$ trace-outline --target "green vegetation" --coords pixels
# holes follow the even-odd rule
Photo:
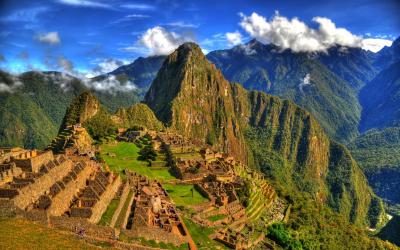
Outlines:
[[[187,218],[183,218],[184,222],[189,231],[189,232],[197,246],[199,250],[223,249],[227,249],[225,246],[217,242],[210,238],[209,237],[213,232],[214,234],[214,229],[210,227],[203,227],[199,225]]]
[[[88,90],[85,84],[75,77],[67,76],[58,72],[27,72],[17,76],[13,76],[0,70],[0,81],[12,86],[17,81],[23,83],[11,93],[5,92],[0,92],[0,117],[2,118],[0,122],[0,146],[18,146],[28,148],[35,148],[42,149],[46,147],[56,135],[62,124],[63,119],[67,109],[73,100],[80,94]],[[124,107],[129,106],[139,101],[138,94],[136,91],[124,92],[117,92],[113,93],[91,90],[104,106],[114,112],[117,107]]]
[[[120,228],[122,225],[124,221],[126,215],[127,209],[128,211],[130,201],[132,198],[132,197],[134,194],[132,190],[131,189],[124,204],[117,219],[115,224],[115,228]]]
[[[276,242],[280,245],[285,249],[295,250],[296,249],[303,249],[303,248],[300,242],[294,239],[293,238],[288,231],[284,223],[276,223],[271,225],[268,228],[268,232],[267,236]]]
[[[213,222],[221,220],[227,217],[225,216],[227,215],[221,214],[216,214],[218,215],[211,216],[207,218],[208,220]]]
[[[153,240],[148,240],[141,237],[133,237],[135,238],[129,237],[127,236],[122,233],[120,236],[120,240],[130,243],[132,242],[135,243],[139,243],[144,246],[148,246],[151,247],[164,249],[179,250],[188,250],[188,245],[186,244],[182,244],[182,245],[178,247],[170,243],[158,242],[157,242]]]
[[[201,195],[194,187],[194,185],[190,184],[186,185],[182,184],[163,184],[163,186],[177,206],[186,206],[195,205],[208,201],[208,199]],[[192,191],[193,193],[193,198],[192,195]]]
[[[353,155],[364,171],[368,179],[370,184],[376,193],[392,206],[400,202],[400,191],[398,188],[400,181],[400,127],[393,127],[380,130],[372,130],[358,137],[348,145]]]
[[[148,161],[150,163],[151,161],[155,161],[157,156],[157,152],[154,149],[153,145],[149,144],[151,145],[145,145],[140,149],[139,154],[138,160],[144,161]]]
[[[138,160],[139,154],[139,148],[133,143],[124,142],[120,142],[116,144],[104,144],[100,146],[100,155],[103,160],[109,165],[111,171],[115,171],[123,175],[123,170],[126,169],[137,172],[139,174],[146,176],[151,179],[164,180],[172,180],[176,178],[170,173],[168,168],[152,167],[148,166],[147,162],[142,161]],[[110,153],[115,155],[115,157],[109,156]]]
[[[103,214],[101,219],[98,224],[104,226],[109,226],[111,222],[113,216],[120,202],[120,199],[113,199],[108,206],[106,211]]]
[[[399,115],[400,109],[400,70],[399,72],[400,65],[400,61],[394,63],[383,70],[370,82],[361,90],[359,96],[361,104],[363,108],[362,117],[360,125],[360,131],[366,131],[373,128],[377,128],[396,127],[400,126],[400,119]]]
[[[275,46],[265,45],[255,40],[250,42],[252,50],[258,52],[249,54],[246,50],[233,49],[214,51],[208,54],[207,58],[218,67],[229,81],[239,83],[248,90],[257,90],[266,92],[294,102],[311,113],[321,125],[326,133],[335,139],[345,143],[358,135],[358,126],[361,114],[361,109],[357,99],[357,94],[351,85],[355,79],[362,78],[367,81],[373,77],[375,72],[366,61],[363,65],[367,64],[362,73],[356,74],[347,68],[355,68],[360,71],[360,61],[355,65],[350,64],[353,58],[344,56],[339,50],[334,53],[329,52],[330,59],[337,53],[334,69],[345,68],[342,75],[358,75],[354,77],[341,78],[331,70],[332,68],[324,65],[325,60],[319,60],[316,54],[313,58],[306,53],[292,53],[288,51],[281,53]],[[310,85],[299,87],[306,75],[310,75]],[[349,65],[341,67],[341,63],[348,63]],[[367,82],[358,81],[360,86]],[[319,56],[323,57],[322,52]],[[333,62],[329,61],[326,65]]]
[[[116,134],[117,132],[117,127],[112,120],[110,114],[103,108],[101,108],[97,114],[93,117],[86,121],[83,125],[86,128],[93,139],[98,140],[112,136]]]
[[[128,108],[121,108],[116,111],[116,115],[119,119],[119,126],[128,128],[139,127],[145,127],[149,129],[158,131],[164,128],[161,122],[158,120],[153,112],[146,104],[140,103],[141,104],[136,104]]]
[[[377,171],[382,168],[400,168],[400,127],[393,127],[380,130],[371,130],[366,133],[361,135],[351,142],[348,146],[352,153],[352,154],[362,168],[370,173],[370,171]]]
[[[0,222],[0,249],[8,250],[15,249],[25,250],[32,249],[66,250],[81,249],[98,249],[98,247],[89,244],[84,241],[79,239],[71,234],[46,227],[26,220],[18,219],[2,219]],[[95,245],[102,245],[99,243]]]

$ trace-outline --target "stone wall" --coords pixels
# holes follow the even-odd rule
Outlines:
[[[26,159],[12,159],[13,162],[15,162],[17,166],[21,168],[25,171],[34,172],[39,172],[41,166],[52,160],[54,158],[53,155],[52,151],[46,151],[38,154],[34,157]]]
[[[144,226],[139,228],[134,228],[131,230],[124,230],[120,231],[123,232],[126,236],[131,237],[139,237],[143,238],[147,240],[152,240],[160,242],[165,242],[174,244],[175,246],[179,246],[187,242],[182,237],[178,237],[177,235],[167,232],[166,231],[156,227],[148,227]]]
[[[8,199],[0,199],[0,218],[8,218],[15,217],[16,215],[16,208],[13,201]]]
[[[109,226],[114,227],[117,220],[129,194],[130,186],[128,181],[126,181],[121,195],[119,204],[113,215],[112,219]]]
[[[96,224],[100,220],[102,215],[106,210],[109,204],[114,197],[117,192],[119,187],[121,184],[121,179],[119,175],[118,174],[110,185],[108,185],[106,189],[102,195],[101,194],[100,200],[96,202],[96,203],[92,208],[92,214],[89,220],[91,222]]]
[[[48,210],[49,214],[55,216],[59,216],[65,213],[69,208],[71,202],[73,198],[77,191],[82,188],[86,185],[86,181],[95,170],[92,166],[85,164],[83,170],[78,173],[76,179],[69,181],[63,190],[59,192],[56,196],[52,198],[52,203]]]
[[[15,205],[21,209],[25,209],[31,204],[35,202],[40,196],[44,194],[44,191],[49,190],[52,185],[56,182],[60,180],[70,172],[72,168],[73,163],[69,160],[65,160],[60,164],[55,166],[54,168],[50,169],[48,173],[41,176],[34,180],[34,182],[27,186],[20,189],[19,191],[19,195],[13,199]]]
[[[132,205],[133,201],[135,197],[135,194],[133,194],[129,201],[128,205],[128,209],[126,211],[124,216],[123,214],[124,218],[124,219],[121,225],[121,228],[126,228],[130,214],[131,213]]]

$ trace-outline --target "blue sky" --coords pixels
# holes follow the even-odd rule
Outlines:
[[[383,46],[400,35],[400,1],[394,0],[335,0],[296,0],[291,1],[278,0],[258,1],[254,0],[232,1],[215,0],[191,1],[144,0],[140,1],[102,0],[56,0],[50,1],[2,0],[0,7],[0,68],[16,73],[28,70],[55,70],[84,73],[90,76],[105,72],[118,66],[132,61],[139,56],[166,54],[184,41],[194,41],[200,44],[205,52],[217,49],[224,49],[247,41],[252,38],[256,38],[266,43],[272,42],[285,48],[301,51],[308,50],[323,50],[333,42],[351,46]],[[301,34],[302,38],[298,38],[299,34],[287,34],[280,31],[282,27],[303,27],[305,35]],[[380,40],[364,40],[369,38],[375,38]],[[298,21],[292,21],[296,16]]]

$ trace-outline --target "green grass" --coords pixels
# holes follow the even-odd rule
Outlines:
[[[108,206],[106,211],[105,212],[102,216],[101,220],[99,221],[99,225],[105,226],[109,226],[111,222],[113,216],[120,202],[120,199],[113,199]]]
[[[210,227],[203,227],[197,224],[191,220],[186,218],[184,218],[184,222],[199,250],[204,249],[228,249],[223,245],[217,242],[210,238],[208,236],[214,233],[214,229]]]
[[[133,191],[131,190],[129,193],[124,205],[123,206],[121,210],[119,215],[115,224],[115,228],[120,228],[122,225],[123,221],[125,218],[126,213],[129,207],[130,200],[131,200],[133,195]]]
[[[211,216],[207,218],[208,220],[213,222],[226,218],[226,215],[222,214],[216,214],[218,215]]]
[[[14,250],[45,249],[53,250],[68,249],[98,249],[100,248],[88,244],[84,241],[79,239],[75,236],[63,233],[57,230],[48,228],[44,226],[25,220],[19,219],[9,219],[5,220],[3,218],[0,222],[0,249],[6,250],[10,249]],[[95,245],[100,245],[100,243]]]
[[[158,167],[156,168],[149,167],[145,161],[141,161],[137,160],[139,149],[134,143],[120,142],[116,145],[108,144],[104,144],[100,146],[100,154],[102,158],[109,166],[111,171],[115,171],[121,173],[125,169],[130,170],[142,175],[146,176],[151,179],[164,180],[171,180],[176,178],[169,172],[169,170],[167,167],[163,168]],[[112,157],[107,154],[110,153],[114,153],[117,157]]]
[[[194,185],[190,184],[186,185],[180,184],[175,185],[173,184],[163,184],[164,189],[166,190],[177,206],[183,206],[196,205],[205,202],[209,201],[209,200],[198,192],[194,187]],[[192,198],[192,194],[191,189],[193,189],[193,196]]]

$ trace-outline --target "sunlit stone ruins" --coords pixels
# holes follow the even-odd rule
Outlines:
[[[161,155],[165,156],[166,166],[154,163],[155,168],[167,168],[176,179],[166,182],[141,175],[131,170],[125,169],[120,173],[109,171],[109,167],[102,160],[95,157],[97,149],[87,137],[87,131],[78,124],[69,127],[54,140],[47,150],[41,151],[18,148],[0,148],[0,209],[2,216],[21,217],[72,233],[83,232],[86,238],[110,242],[116,247],[126,249],[153,249],[141,243],[151,241],[164,243],[177,247],[186,246],[187,249],[198,249],[185,222],[184,217],[199,226],[215,228],[215,232],[210,236],[210,240],[214,240],[231,249],[245,249],[263,242],[263,246],[273,248],[273,244],[265,240],[265,233],[254,225],[260,219],[272,222],[284,220],[287,207],[277,196],[273,188],[266,182],[261,174],[252,170],[229,155],[214,151],[202,143],[190,141],[172,133],[149,131],[130,131],[122,130],[117,139],[129,143],[135,143],[145,137],[150,140],[150,145]],[[163,184],[193,185],[191,192],[195,192],[204,197],[205,202],[185,208],[177,207]],[[110,216],[110,221],[104,225],[101,220],[105,216]],[[244,191],[248,195],[246,203],[242,199]],[[115,159],[115,152],[107,155]],[[126,243],[123,238],[133,239]],[[110,209],[117,200],[118,205]]]

